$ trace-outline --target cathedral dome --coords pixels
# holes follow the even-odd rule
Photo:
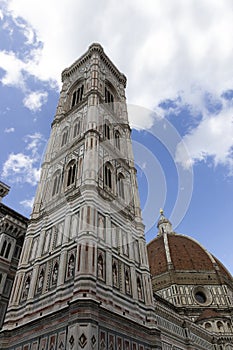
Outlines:
[[[193,238],[179,234],[174,233],[167,235],[166,240],[164,236],[158,236],[147,245],[151,275],[154,276],[162,274],[170,270],[179,271],[208,271],[214,273],[217,271],[225,278],[231,280],[232,278],[230,274],[224,266],[211,254],[197,242]]]
[[[190,284],[194,285],[213,284],[227,284],[231,286],[233,285],[233,279],[231,275],[221,262],[205,249],[202,245],[192,238],[184,235],[173,232],[171,224],[164,216],[162,211],[158,224],[159,232],[157,237],[150,242],[147,246],[149,263],[153,284],[154,291],[160,290],[166,286],[173,284],[185,285]]]

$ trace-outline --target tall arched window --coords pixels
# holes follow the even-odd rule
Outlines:
[[[67,128],[63,130],[62,135],[61,147],[62,147],[67,143],[68,137],[68,129]]]
[[[68,164],[67,171],[67,187],[71,185],[75,182],[76,168],[76,163],[74,160],[72,161]]]
[[[52,196],[56,196],[54,195],[58,194],[60,187],[61,177],[61,173],[62,172],[58,171],[54,174],[53,179],[52,195]]]
[[[83,96],[84,86],[83,84],[81,85],[74,91],[72,95],[71,108],[73,107],[79,103],[83,100]]]
[[[10,242],[9,242],[7,246],[7,248],[5,254],[5,258],[8,259],[11,248],[11,246],[12,246]]]
[[[80,121],[76,121],[74,125],[73,134],[73,138],[77,137],[80,131]]]
[[[115,141],[115,145],[119,150],[120,148],[120,133],[117,131],[116,130],[114,135]]]
[[[104,125],[104,136],[106,139],[110,139],[110,127],[107,121]]]
[[[4,256],[6,247],[7,246],[7,242],[8,241],[4,240],[4,243],[3,243],[0,255],[3,256]]]
[[[117,179],[117,183],[118,195],[123,199],[125,198],[124,187],[124,177],[122,173],[119,173]]]
[[[110,187],[108,188],[112,189],[112,169],[111,164],[107,162],[104,167],[104,182],[105,186]]]
[[[109,104],[109,105],[112,110],[114,109],[113,104],[114,106],[114,97],[112,93],[108,87],[105,87],[105,103]]]

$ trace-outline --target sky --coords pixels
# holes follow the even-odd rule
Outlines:
[[[30,215],[33,199],[40,174],[41,160],[45,150],[61,87],[61,72],[83,54],[94,41],[100,43],[111,60],[127,77],[127,87],[126,91],[141,201],[147,242],[157,235],[156,223],[159,216],[159,209],[164,208],[165,215],[170,219],[176,232],[191,236],[222,261],[233,275],[233,234],[232,229],[233,193],[233,0],[127,0],[123,2],[112,0],[86,0],[49,1],[41,0],[0,0],[0,180],[8,184],[12,189],[3,202],[26,216]]]

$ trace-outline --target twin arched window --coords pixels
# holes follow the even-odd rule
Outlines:
[[[108,121],[104,123],[104,127],[102,128],[104,128],[103,132],[104,134],[104,138],[109,140],[111,139],[110,126]],[[119,149],[120,151],[120,138],[121,136],[119,131],[117,130],[114,132],[113,130],[114,134],[114,143],[115,147]]]
[[[105,103],[106,103],[110,104],[111,108],[112,109],[113,109],[114,97],[112,93],[110,92],[109,88],[105,87]]]
[[[65,183],[65,187],[68,187],[75,183],[76,176],[77,172],[77,164],[76,160],[72,159],[68,164],[66,168]],[[62,175],[60,170],[57,170],[53,176],[52,181],[52,186],[51,193],[52,197],[56,196],[60,191],[62,180]],[[78,176],[82,175],[81,174],[82,164],[82,158],[79,158],[79,165],[78,167],[79,171]]]
[[[73,92],[71,104],[71,108],[78,104],[79,103],[83,100],[83,96],[84,86],[83,84],[81,85]]]
[[[104,166],[104,185],[108,188],[113,190],[113,170],[112,165],[108,162],[106,162]],[[119,173],[117,177],[117,190],[118,196],[122,198],[123,199],[125,199],[125,190],[124,186],[125,178],[123,174],[121,173]]]

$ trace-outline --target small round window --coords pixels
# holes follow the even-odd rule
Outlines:
[[[195,294],[195,298],[197,302],[202,304],[206,303],[207,299],[206,295],[201,291],[197,291]]]

